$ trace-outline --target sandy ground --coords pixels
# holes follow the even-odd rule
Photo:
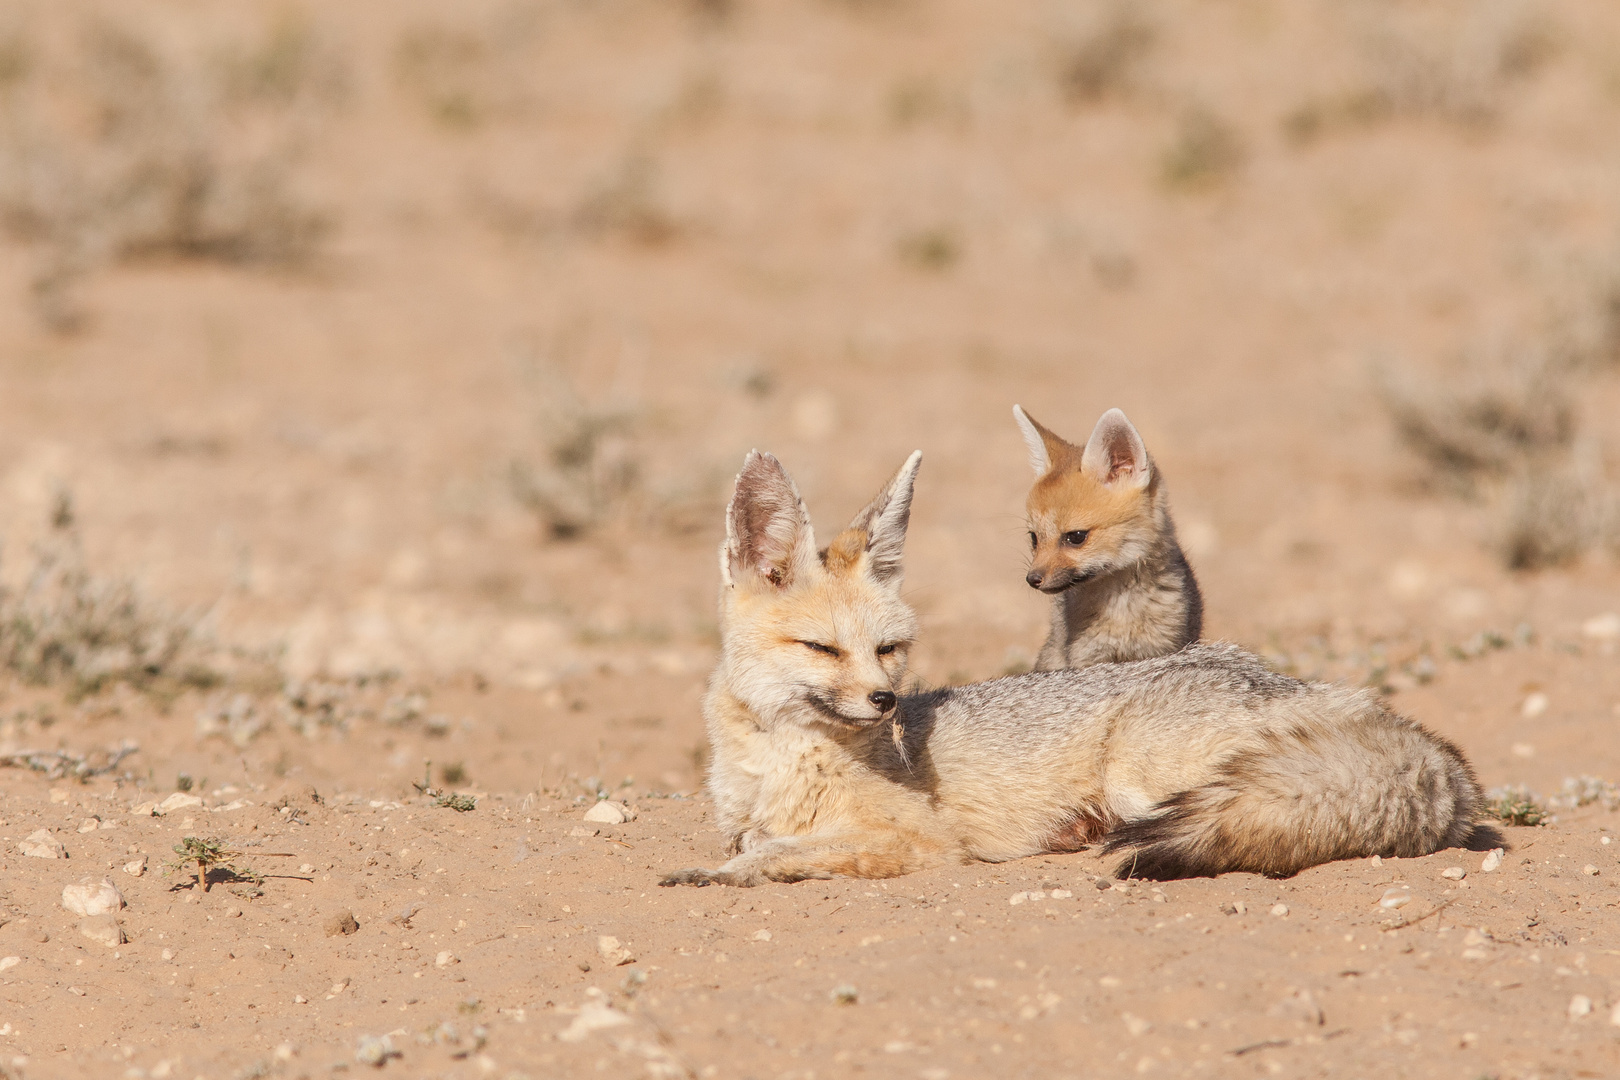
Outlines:
[[[1506,833],[1510,850],[1493,872],[1476,852],[1322,866],[1283,882],[1247,877],[1120,887],[1093,852],[914,875],[732,891],[657,888],[660,872],[724,858],[702,791],[702,684],[714,657],[715,550],[729,475],[754,445],[783,458],[824,531],[855,511],[913,447],[925,451],[907,554],[907,590],[924,623],[914,669],[929,684],[989,678],[1028,664],[1044,633],[1046,605],[1022,583],[1025,457],[1010,404],[1078,440],[1107,406],[1125,408],[1158,461],[1206,597],[1207,636],[1238,641],[1307,676],[1383,684],[1397,707],[1462,745],[1486,782],[1556,794],[1567,777],[1620,778],[1620,666],[1603,615],[1620,611],[1620,567],[1603,552],[1535,573],[1503,568],[1493,504],[1453,497],[1395,439],[1373,370],[1447,373],[1468,349],[1548,339],[1615,258],[1620,225],[1620,19],[1605,3],[1425,4],[1154,3],[1141,57],[1095,101],[1065,94],[1064,74],[1097,12],[1084,5],[831,0],[601,3],[357,3],[304,13],[346,89],[313,110],[294,175],[335,228],[311,264],[271,270],[172,256],[99,262],[73,287],[83,324],[54,331],[30,298],[48,245],[19,232],[0,249],[0,582],[19,588],[60,492],[71,492],[88,567],[259,659],[238,684],[166,697],[119,686],[85,698],[0,675],[0,751],[139,749],[84,784],[18,767],[0,771],[0,1072],[32,1077],[629,1076],[1604,1076],[1620,1074],[1620,819],[1600,801]],[[604,424],[603,452],[640,478],[577,538],[557,540],[513,492],[513,465],[545,471],[558,427],[583,414]],[[147,3],[140,16],[164,58],[266,33],[283,8]],[[126,16],[110,6],[25,4],[0,30],[71,55],[83,27]],[[1593,461],[1620,466],[1620,374],[1593,371],[1572,396]],[[87,877],[122,890],[121,944],[86,938],[61,891]],[[205,893],[166,866],[183,836],[217,837],[241,853]],[[1538,26],[1539,62],[1504,74],[1489,44],[1519,17]],[[1198,115],[1220,120],[1208,175],[1176,172]],[[1391,39],[1419,56],[1440,89],[1407,90]],[[636,810],[618,827],[582,821],[600,791]],[[21,854],[38,829],[52,830],[67,859]],[[1396,87],[1388,113],[1356,113],[1368,86]],[[461,813],[417,790],[427,782],[477,800]],[[200,802],[152,814],[186,777]],[[561,379],[586,403],[559,411]]]

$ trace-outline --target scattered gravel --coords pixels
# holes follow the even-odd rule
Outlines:
[[[324,925],[326,936],[330,937],[342,935],[346,936],[354,934],[360,927],[355,917],[351,911],[345,911],[328,919]]]
[[[635,813],[628,805],[610,800],[604,800],[597,803],[586,812],[583,819],[588,822],[600,824],[618,825],[635,819]]]
[[[1286,904],[1280,902],[1273,905],[1270,909],[1270,914],[1279,917],[1285,917],[1289,915],[1290,910]]]
[[[126,905],[123,896],[111,881],[104,879],[85,878],[78,884],[64,887],[62,894],[62,904],[65,909],[77,915],[87,916],[115,915]]]
[[[1445,879],[1452,880],[1463,880],[1466,876],[1466,871],[1461,867],[1448,867],[1442,871],[1440,876]]]
[[[1481,863],[1481,871],[1487,873],[1493,872],[1500,868],[1505,850],[1501,848],[1495,848],[1486,854]]]
[[[616,966],[626,965],[635,962],[635,957],[631,950],[623,946],[616,937],[604,935],[599,937],[597,944],[599,953],[603,959]]]
[[[1411,902],[1412,896],[1409,890],[1403,887],[1393,887],[1386,890],[1379,901],[1379,906],[1386,909],[1397,909]]]
[[[124,943],[128,940],[114,915],[104,914],[87,917],[78,924],[81,935],[97,943],[110,947],[115,947]]]
[[[1593,1010],[1593,1002],[1587,995],[1577,994],[1572,997],[1567,1008],[1567,1014],[1570,1020],[1578,1020],[1590,1014]]]
[[[25,856],[52,859],[68,859],[68,853],[60,841],[47,829],[40,829],[30,834],[26,839],[19,843],[19,851]]]

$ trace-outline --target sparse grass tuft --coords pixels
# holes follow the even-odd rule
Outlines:
[[[60,494],[52,517],[50,534],[35,548],[35,564],[20,592],[0,586],[0,668],[31,684],[62,686],[71,698],[80,698],[120,682],[164,698],[188,689],[217,686],[228,677],[219,664],[220,653],[200,637],[192,621],[164,611],[142,598],[130,583],[97,578],[86,569],[70,496]]]
[[[1246,155],[1241,137],[1231,125],[1213,112],[1201,107],[1193,107],[1182,113],[1175,134],[1161,161],[1161,178],[1169,187],[1191,189],[1212,187],[1233,177],[1241,167]]]
[[[954,230],[941,226],[904,234],[897,243],[896,252],[903,262],[919,269],[937,272],[947,270],[958,262],[962,255],[962,244]]]
[[[1537,797],[1522,785],[1494,789],[1487,793],[1487,813],[1510,826],[1535,826],[1547,822],[1550,816],[1546,808],[1537,801]]]
[[[618,513],[638,487],[641,472],[627,436],[632,416],[627,408],[588,403],[561,372],[550,365],[536,364],[532,372],[539,388],[536,430],[541,443],[540,461],[514,460],[509,471],[510,486],[518,500],[535,514],[549,538],[564,540],[578,538]]]

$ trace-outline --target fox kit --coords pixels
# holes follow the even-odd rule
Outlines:
[[[1164,878],[1246,871],[1285,876],[1327,860],[1374,854],[1416,856],[1468,839],[1481,793],[1460,751],[1361,692],[1299,681],[1273,672],[1234,646],[1197,645],[1159,659],[1032,674],[902,697],[899,691],[918,623],[900,596],[902,548],[920,454],[914,454],[879,495],[818,553],[807,510],[777,459],[755,451],[738,475],[721,552],[721,655],[703,705],[713,753],[708,788],[734,857],[717,869],[684,869],[667,876],[663,885],[755,884],[844,875],[879,879],[942,864],[1074,851],[1096,841],[1130,852],[1118,875]]]
[[[1193,573],[1178,544],[1163,481],[1136,430],[1118,408],[1102,415],[1083,449],[1047,430],[1015,404],[1013,413],[1024,437],[1037,479],[1026,501],[1032,555],[1027,584],[1053,597],[1052,628],[1033,668],[1045,671],[1164,656],[1197,641],[1202,631],[1202,598]]]

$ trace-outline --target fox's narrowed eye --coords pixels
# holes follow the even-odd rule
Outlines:
[[[1038,545],[1038,535],[1032,531],[1028,533],[1032,549],[1036,548]]]
[[[880,656],[886,656],[894,653],[898,647],[898,643],[886,643],[876,647],[876,654]]]
[[[1063,542],[1066,546],[1077,547],[1083,545],[1088,535],[1088,530],[1075,530],[1064,533],[1062,537]]]
[[[805,640],[799,641],[799,643],[814,651],[836,657],[841,655],[840,650],[833,646],[821,643]]]

